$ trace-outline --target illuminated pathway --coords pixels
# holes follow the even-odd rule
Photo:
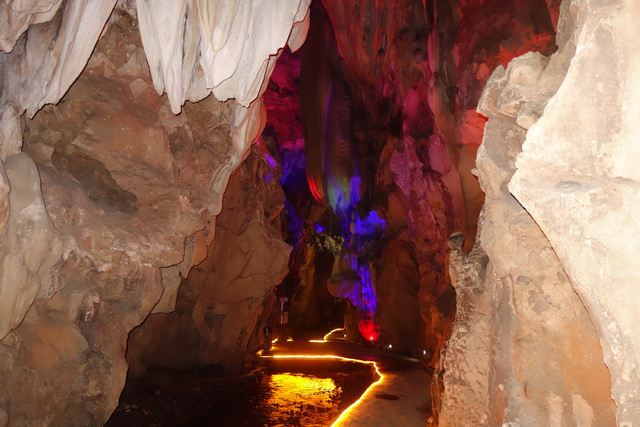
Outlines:
[[[317,340],[319,341],[292,341],[275,343],[270,354],[272,358],[282,358],[306,356],[337,356],[371,363],[375,363],[381,378],[366,391],[361,399],[344,412],[333,426],[373,426],[377,427],[390,426],[424,426],[430,414],[431,403],[429,394],[431,377],[417,360],[386,351],[361,347],[354,343],[346,342]]]

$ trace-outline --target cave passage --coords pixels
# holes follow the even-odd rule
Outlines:
[[[339,419],[362,425],[377,425],[378,414],[391,414],[395,425],[637,425],[640,421],[640,331],[635,310],[640,304],[635,253],[640,253],[637,126],[640,70],[637,0],[313,0],[161,1],[103,0],[88,8],[83,0],[3,1],[0,10],[0,419],[0,425],[102,425],[116,409],[111,423],[199,424],[217,417],[221,424],[235,424],[238,412],[259,423],[328,423],[355,399]],[[334,329],[341,328],[341,343],[329,340]]]
[[[165,370],[154,370],[141,378],[129,381],[120,399],[120,404],[105,426],[131,426],[135,425],[176,426],[212,425],[227,426],[285,426],[306,425],[329,426],[380,377],[371,363],[359,363],[352,360],[329,358],[303,360],[301,364],[297,359],[275,358],[270,357],[265,361],[266,369],[258,369],[239,376],[220,376],[220,372],[202,367],[188,372]],[[314,354],[314,349],[305,348],[305,343],[296,343],[295,352]],[[283,352],[275,349],[270,354],[274,357],[283,356]]]

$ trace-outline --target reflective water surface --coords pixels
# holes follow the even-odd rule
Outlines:
[[[371,365],[333,360],[275,361],[270,362],[265,370],[241,377],[225,378],[200,373],[180,374],[173,372],[156,372],[141,379],[128,382],[118,408],[106,426],[315,426],[330,426],[343,410],[359,398],[369,385],[377,379]]]
[[[297,418],[305,418],[305,414],[313,414],[313,420],[306,420],[305,425],[323,425],[339,414],[337,406],[341,392],[341,388],[336,386],[335,380],[328,378],[319,378],[313,375],[294,373],[270,374],[266,379],[266,389],[265,409],[268,408],[269,418],[273,423],[280,423],[292,418],[292,413]]]

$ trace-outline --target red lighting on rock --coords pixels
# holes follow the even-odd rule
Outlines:
[[[380,329],[379,327],[373,318],[364,318],[359,320],[358,325],[359,329],[361,333],[364,338],[371,342],[377,341],[380,335]]]

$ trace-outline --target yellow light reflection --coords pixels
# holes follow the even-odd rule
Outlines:
[[[383,383],[384,377],[379,370],[378,365],[374,362],[366,362],[369,363],[373,363],[377,374],[378,374],[379,378],[378,380],[370,385],[360,397],[360,398],[341,413],[340,415],[332,425],[331,427],[335,427],[340,425],[340,424],[348,419],[349,415],[364,399],[376,386]]]
[[[380,371],[375,361],[366,361],[333,355],[305,355],[299,354],[297,355],[283,355],[261,356],[261,357],[265,358],[286,359],[284,358],[299,359],[332,359],[373,365],[377,375],[379,376],[378,380],[370,385],[360,397],[357,401],[344,410],[332,425],[332,427],[339,426],[342,422],[346,421],[349,415],[363,400],[368,394],[372,392],[373,388],[383,383],[385,377]]]
[[[324,341],[328,340],[328,339],[330,335],[339,331],[343,332],[343,337],[344,335],[344,328],[335,328],[324,336],[323,339]]]
[[[269,401],[272,405],[286,409],[290,408],[302,402],[307,405],[312,404],[317,407],[323,407],[330,408],[336,393],[336,385],[332,378],[319,378],[303,374],[288,373],[270,375],[270,384],[272,392],[270,396]]]
[[[327,342],[323,339],[324,340],[308,340],[308,342],[317,343],[323,343]]]

